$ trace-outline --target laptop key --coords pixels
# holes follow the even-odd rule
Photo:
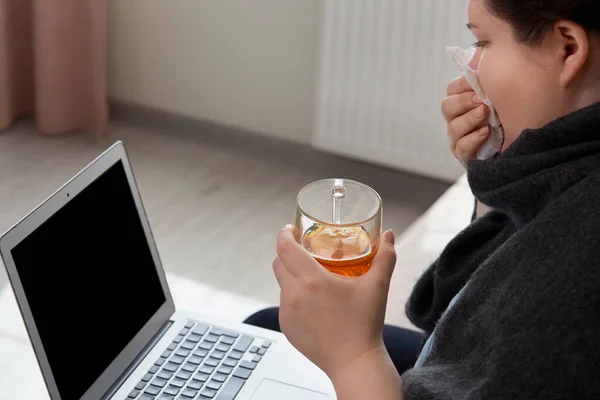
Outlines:
[[[201,382],[206,382],[208,379],[210,375],[210,374],[205,373],[201,372],[199,372],[192,378],[195,380]]]
[[[161,388],[155,386],[149,385],[144,391],[144,393],[154,396],[158,395],[158,394],[161,390]]]
[[[216,400],[233,400],[237,395],[242,388],[245,383],[245,380],[235,377],[231,377],[226,383],[223,387],[219,395]]]
[[[262,357],[263,356],[257,355],[255,355],[252,359],[253,362],[257,363],[261,361]]]
[[[159,378],[169,380],[173,375],[173,373],[165,370],[163,370],[156,376]]]
[[[227,377],[228,376],[223,374],[217,373],[211,379],[221,383],[226,381]]]
[[[211,366],[205,365],[203,365],[199,370],[200,373],[211,375],[215,368]]]
[[[192,373],[187,371],[181,370],[176,376],[176,378],[181,379],[187,381],[191,377]]]
[[[195,372],[197,367],[197,365],[187,362],[182,368],[182,370],[187,371],[191,373]]]
[[[219,373],[223,374],[228,375],[233,371],[233,367],[223,365],[216,371]]]
[[[128,398],[134,399],[135,398],[139,395],[140,391],[136,389],[133,390],[129,393]]]
[[[252,370],[254,370],[256,366],[256,364],[252,362],[246,361],[241,361],[240,363],[240,367]]]
[[[141,390],[146,386],[146,382],[142,381],[140,381],[135,387],[136,390]]]
[[[203,385],[203,383],[197,380],[192,380],[188,385],[187,387],[190,388],[197,390],[201,389]]]
[[[170,350],[165,350],[167,351],[164,351],[162,355],[161,356],[161,357],[166,358],[170,357],[172,353]]]
[[[178,378],[176,378],[169,382],[170,385],[181,389],[184,385],[185,386],[186,381]]]
[[[211,334],[207,335],[205,338],[206,341],[213,343],[215,343],[219,340],[219,336],[215,335],[211,332]]]
[[[177,346],[177,343],[172,342],[168,347],[167,349],[171,351],[175,350]]]
[[[229,357],[224,361],[223,360],[223,365],[231,367],[235,367],[237,364],[237,360]]]
[[[181,396],[189,397],[190,398],[195,398],[198,393],[198,391],[190,388],[186,388],[181,394]]]
[[[231,337],[222,337],[221,339],[221,343],[227,344],[230,345],[234,344],[236,339]]]
[[[163,369],[170,372],[174,372],[178,370],[179,366],[179,365],[170,362],[166,364]]]
[[[241,351],[242,353],[246,351],[250,346],[254,340],[254,338],[250,336],[245,335],[238,339],[238,340],[233,348],[234,350]]]
[[[235,332],[220,328],[214,328],[212,331],[215,335],[226,336],[237,338],[240,336],[239,333]]]
[[[153,374],[154,374],[159,370],[159,366],[155,365],[153,365],[148,371],[148,373]]]
[[[185,325],[186,328],[191,328],[193,327],[195,323],[192,321],[187,321]]]
[[[254,340],[255,339],[249,336],[245,335],[238,339],[238,340],[233,349],[237,351],[244,352],[248,349]]]
[[[179,343],[183,340],[184,336],[180,335],[178,335],[173,341],[173,342],[178,343]]]
[[[226,352],[215,350],[210,354],[211,359],[212,358],[216,358],[214,359],[222,360],[226,354]]]
[[[218,381],[212,380],[205,386],[208,388],[213,389],[218,391],[221,388],[222,384],[223,383]]]
[[[159,358],[155,363],[156,366],[161,366],[165,363],[165,359],[163,358]]]
[[[206,325],[202,323],[197,323],[192,332],[199,335],[203,336],[208,331],[209,327]]]
[[[163,393],[155,400],[174,400],[175,398],[174,396]]]
[[[204,358],[200,357],[194,355],[188,359],[188,362],[193,364],[198,365],[202,363],[203,359]]]
[[[250,376],[252,372],[253,371],[245,368],[238,367],[233,374],[233,376],[239,378],[244,379],[248,379]]]
[[[157,387],[162,388],[167,384],[168,380],[166,379],[159,378],[155,378],[150,384]]]
[[[264,341],[261,347],[268,348],[271,346],[271,342],[269,341]]]
[[[176,356],[172,356],[170,360],[169,358],[169,362],[174,363],[178,365],[180,365],[185,361],[185,357],[183,357],[178,355],[174,355]]]
[[[136,400],[155,400],[155,397],[156,396],[144,393]]]
[[[263,355],[266,353],[267,349],[265,348],[261,348],[258,350],[258,354],[262,356]]]
[[[147,374],[146,373],[142,379],[143,382],[147,382],[151,380],[153,376],[152,374],[148,373]]]
[[[208,354],[208,350],[202,349],[198,349],[192,354],[195,356],[203,358],[207,356]]]
[[[181,389],[174,386],[170,386],[162,392],[168,395],[176,396],[179,392],[180,390]]]
[[[232,346],[223,343],[219,343],[216,348],[216,350],[223,351],[223,352],[227,352],[231,347]]]
[[[214,398],[217,392],[213,389],[208,388],[204,388],[199,394],[205,398]]]
[[[258,346],[252,346],[250,350],[250,353],[254,354],[258,352],[259,348]]]
[[[180,348],[175,353],[176,356],[185,357],[186,357],[190,354],[191,350]]]
[[[184,335],[184,336],[188,334],[190,330],[191,329],[187,328],[184,327],[179,333],[179,335]]]
[[[209,365],[207,366],[215,367],[219,365],[220,361],[218,359],[212,358],[210,358],[205,361],[204,365]]]
[[[229,357],[234,359],[236,360],[240,360],[242,358],[243,354],[243,352],[235,351],[236,350],[229,352]]]
[[[193,350],[196,346],[194,342],[186,340],[183,344],[180,345],[180,347],[184,349]]]
[[[207,341],[203,341],[198,347],[202,349],[209,350],[211,350],[214,344],[214,343],[209,342]]]
[[[203,336],[197,335],[199,334],[191,333],[187,338],[187,340],[191,341],[195,343],[198,343],[202,337]]]

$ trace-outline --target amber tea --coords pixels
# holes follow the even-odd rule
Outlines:
[[[345,276],[351,277],[362,276],[368,271],[375,256],[377,251],[377,243],[373,243],[367,231],[360,227],[339,227],[324,225],[316,226],[306,231],[301,240],[301,244],[311,253],[320,264],[332,272]]]
[[[298,229],[298,240],[307,251],[324,267],[334,273],[349,277],[363,276],[370,268],[377,251],[381,232],[381,220],[382,210],[380,197],[372,188],[358,182],[342,179],[327,179],[310,184],[303,189],[298,196],[296,225]]]

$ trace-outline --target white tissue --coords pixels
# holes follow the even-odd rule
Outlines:
[[[479,82],[476,71],[472,69],[469,65],[475,53],[475,48],[465,50],[459,47],[446,47],[446,51],[451,57],[454,62],[473,89],[486,105],[490,108],[490,116],[487,121],[491,128],[491,135],[484,145],[480,149],[477,155],[478,159],[483,160],[492,158],[500,152],[504,141],[504,132],[495,110],[492,104],[483,91]]]

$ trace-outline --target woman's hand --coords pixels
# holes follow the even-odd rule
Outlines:
[[[486,123],[490,113],[489,109],[476,94],[462,75],[450,83],[448,87],[448,97],[442,102],[442,112],[448,124],[448,130],[447,131],[452,152],[457,159],[466,167],[468,161],[475,159],[480,148],[490,136],[490,126]]]
[[[281,329],[292,345],[326,373],[331,378],[360,359],[382,351],[386,354],[382,339],[382,333],[389,287],[396,260],[393,232],[389,231],[383,235],[378,252],[369,271],[365,275],[355,278],[343,277],[330,272],[321,266],[295,239],[293,227],[288,226],[279,233],[277,250],[279,255],[272,264],[281,289],[280,322]]]

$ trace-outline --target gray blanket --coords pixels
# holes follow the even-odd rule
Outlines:
[[[476,198],[495,210],[473,222],[449,244],[440,257],[419,280],[407,304],[407,313],[412,322],[434,338],[431,352],[422,367],[412,369],[403,375],[406,399],[600,399],[600,103],[557,120],[541,129],[525,131],[514,144],[496,159],[471,162],[468,166],[469,183]],[[448,311],[448,304],[463,287],[464,292]]]

